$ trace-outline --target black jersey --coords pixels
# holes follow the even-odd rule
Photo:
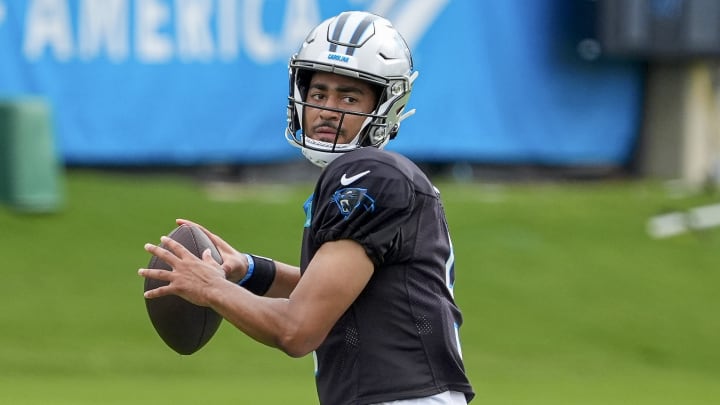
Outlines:
[[[458,338],[458,329],[462,322],[461,314],[453,299],[454,259],[445,216],[438,192],[419,168],[404,156],[374,148],[364,148],[345,154],[326,167],[318,181],[314,193],[305,206],[307,216],[302,247],[301,268],[303,272],[318,249],[325,242],[349,238],[361,244],[374,265],[374,272],[369,282],[357,299],[340,318],[316,352],[316,380],[320,403],[326,405],[365,404],[429,396],[449,390],[464,392],[469,401],[474,395],[463,366]]]

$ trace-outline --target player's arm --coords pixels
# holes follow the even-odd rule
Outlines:
[[[281,349],[290,356],[297,357],[305,355],[316,349],[325,338],[332,327],[365,287],[372,275],[374,267],[361,245],[351,240],[328,241],[320,247],[300,280],[288,298],[274,298],[258,296],[226,279],[208,252],[201,261],[175,241],[164,237],[163,241],[168,250],[152,245],[146,245],[146,249],[173,267],[173,271],[141,269],[140,276],[169,281],[168,285],[145,293],[146,298],[154,298],[170,294],[176,294],[198,305],[209,306],[247,335],[264,344]]]
[[[372,275],[374,268],[363,247],[353,240],[340,240],[323,244],[309,264],[304,274],[288,299],[275,299],[261,298],[244,300],[248,294],[234,295],[229,287],[227,294],[219,294],[211,298],[211,307],[239,329],[255,339],[270,346],[276,347],[293,357],[303,356],[315,350],[323,341],[332,327],[362,291]]]
[[[296,287],[300,279],[301,273],[299,267],[286,264],[275,260],[276,272],[274,280],[268,290],[264,295],[265,297],[278,298],[288,298]]]

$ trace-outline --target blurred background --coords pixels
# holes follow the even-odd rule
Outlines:
[[[391,147],[421,163],[452,166],[460,177],[473,174],[472,166],[553,168],[599,175],[622,174],[676,178],[699,182],[717,177],[720,149],[715,121],[717,72],[712,59],[720,53],[720,35],[714,21],[720,14],[718,2],[698,0],[552,0],[518,1],[382,0],[316,1],[206,0],[44,0],[22,1],[2,0],[0,12],[0,97],[21,109],[27,98],[39,98],[47,104],[59,163],[68,166],[246,166],[291,164],[303,159],[282,141],[287,101],[287,61],[309,29],[323,19],[347,9],[365,9],[390,18],[410,43],[419,77],[411,104],[418,112]]]
[[[315,403],[310,359],[287,360],[225,327],[202,353],[181,359],[162,346],[146,318],[135,269],[146,264],[142,244],[170,231],[177,216],[198,220],[244,249],[290,262],[297,261],[301,225],[300,208],[319,171],[283,140],[288,92],[288,59],[315,24],[344,10],[366,10],[388,17],[409,42],[419,75],[408,107],[418,109],[388,148],[411,157],[441,186],[458,251],[458,299],[465,314],[464,355],[481,403],[670,403],[714,404],[720,396],[720,332],[718,286],[720,150],[717,61],[720,54],[720,2],[709,0],[0,0],[0,275],[6,278],[0,289],[0,403],[190,403],[210,399],[254,404],[250,391],[266,403]]]

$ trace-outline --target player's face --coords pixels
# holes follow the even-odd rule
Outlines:
[[[349,77],[325,72],[318,72],[313,75],[309,87],[306,102],[316,106],[343,110],[349,112],[370,113],[374,110],[376,101],[375,94],[371,85],[363,81]],[[304,134],[310,138],[324,142],[335,143],[336,136],[338,136],[337,143],[342,144],[348,143],[353,140],[360,130],[366,117],[318,108],[306,105],[304,113]]]

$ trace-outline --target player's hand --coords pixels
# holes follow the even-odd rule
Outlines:
[[[145,244],[145,250],[171,266],[173,271],[158,269],[149,269],[143,268],[138,271],[141,276],[167,282],[169,284],[145,292],[145,298],[156,298],[168,295],[177,295],[194,304],[202,306],[210,306],[209,297],[213,288],[219,282],[226,282],[225,272],[219,266],[211,254],[210,249],[206,249],[202,254],[202,258],[198,258],[181,244],[169,237],[163,236],[161,240],[163,247],[149,243]]]
[[[221,238],[201,225],[186,219],[177,219],[176,222],[179,226],[183,224],[197,226],[206,234],[217,248],[223,260],[222,268],[226,274],[226,278],[231,281],[236,282],[242,279],[246,273],[248,268],[248,262],[246,256],[238,251]]]

